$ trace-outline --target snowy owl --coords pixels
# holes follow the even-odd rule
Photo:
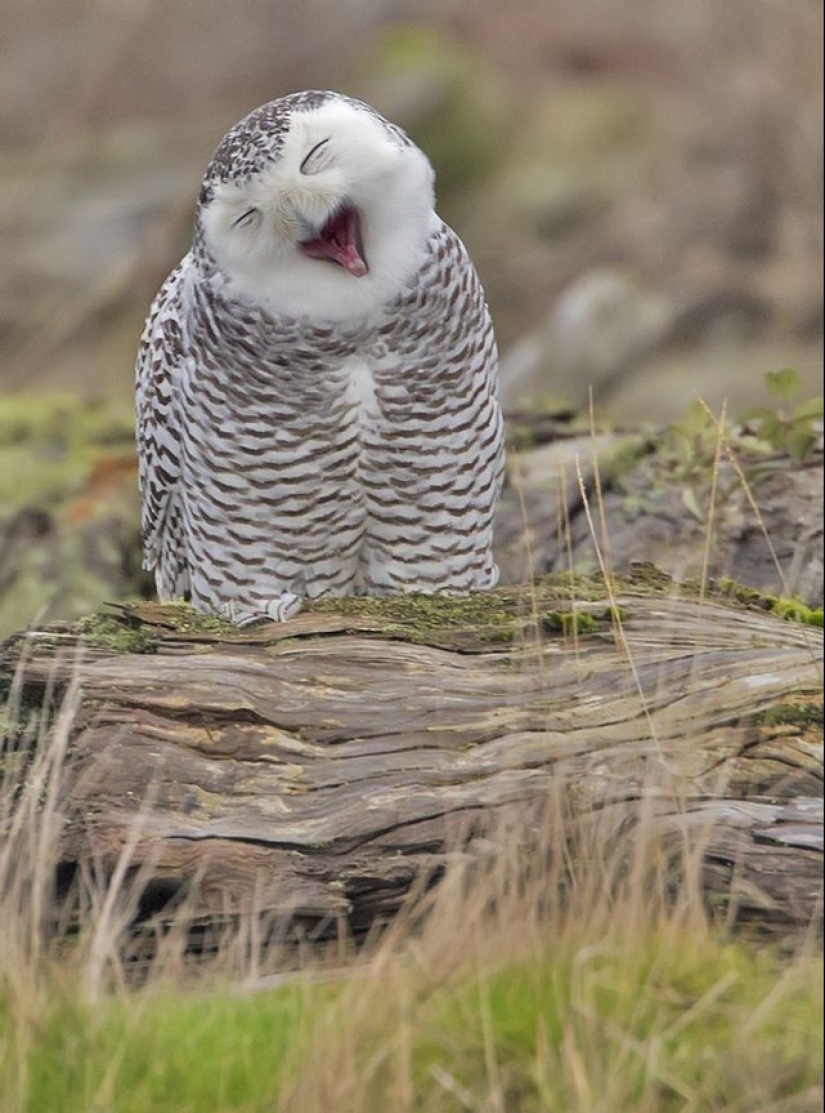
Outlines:
[[[492,551],[493,514],[503,475],[503,442],[494,333],[480,282],[462,242],[434,211],[433,168],[407,135],[367,105],[333,92],[303,92],[282,97],[253,111],[228,132],[215,151],[200,187],[192,248],[156,295],[141,339],[136,382],[144,567],[154,571],[160,599],[188,599],[199,610],[243,624],[262,618],[287,620],[315,597],[416,592],[462,594],[493,587],[499,578]]]

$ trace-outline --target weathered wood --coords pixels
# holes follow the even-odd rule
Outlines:
[[[759,452],[745,433],[731,433],[732,459],[725,452],[716,459],[718,431],[708,417],[703,450],[700,426],[688,438],[677,426],[651,431],[588,430],[580,415],[538,413],[509,415],[508,427],[514,448],[508,456],[508,482],[499,504],[496,525],[496,554],[504,582],[522,583],[537,574],[598,567],[597,548],[610,554],[612,568],[621,572],[638,560],[652,561],[678,580],[728,576],[759,591],[797,597],[812,605],[821,605],[823,594],[823,459],[820,429],[808,429],[815,441],[803,460],[795,460],[763,443]]]
[[[4,670],[17,671],[29,704],[75,676],[82,694],[74,725],[62,858],[66,865],[94,860],[97,869],[110,870],[138,824],[131,864],[151,863],[155,886],[168,896],[199,880],[192,910],[202,917],[257,908],[306,923],[345,918],[357,926],[394,911],[419,874],[442,862],[458,827],[483,826],[509,807],[538,807],[563,782],[571,814],[614,813],[617,832],[633,821],[642,798],[650,802],[657,829],[703,836],[707,894],[736,902],[736,914],[780,927],[808,922],[821,898],[822,830],[822,630],[724,601],[650,592],[640,581],[620,585],[617,594],[559,595],[559,589],[505,590],[465,602],[424,600],[416,621],[415,600],[350,603],[341,613],[309,613],[287,624],[237,632],[198,619],[184,623],[182,609],[147,604],[125,609],[84,634],[52,628],[8,644]],[[143,652],[121,652],[118,634],[127,642]]]

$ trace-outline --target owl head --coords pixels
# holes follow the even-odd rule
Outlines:
[[[229,131],[217,148],[204,176],[198,205],[196,239],[217,267],[230,297],[260,305],[274,313],[317,319],[342,320],[368,314],[395,300],[423,263],[427,241],[436,227],[432,167],[425,156],[403,132],[366,105],[332,92],[308,92],[287,96],[256,109]]]

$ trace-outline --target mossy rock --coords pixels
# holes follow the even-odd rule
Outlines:
[[[105,599],[139,591],[144,581],[141,573],[138,517],[137,468],[134,444],[134,415],[131,405],[104,400],[89,400],[62,393],[35,396],[19,395],[5,396],[0,404],[0,549],[0,636],[30,623],[34,618],[76,617],[99,605]]]

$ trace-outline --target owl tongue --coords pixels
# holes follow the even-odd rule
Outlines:
[[[299,243],[302,251],[311,258],[323,259],[338,264],[355,277],[362,277],[368,273],[368,267],[364,258],[360,232],[360,222],[358,213],[353,207],[345,206],[334,213],[322,227],[317,238]]]

